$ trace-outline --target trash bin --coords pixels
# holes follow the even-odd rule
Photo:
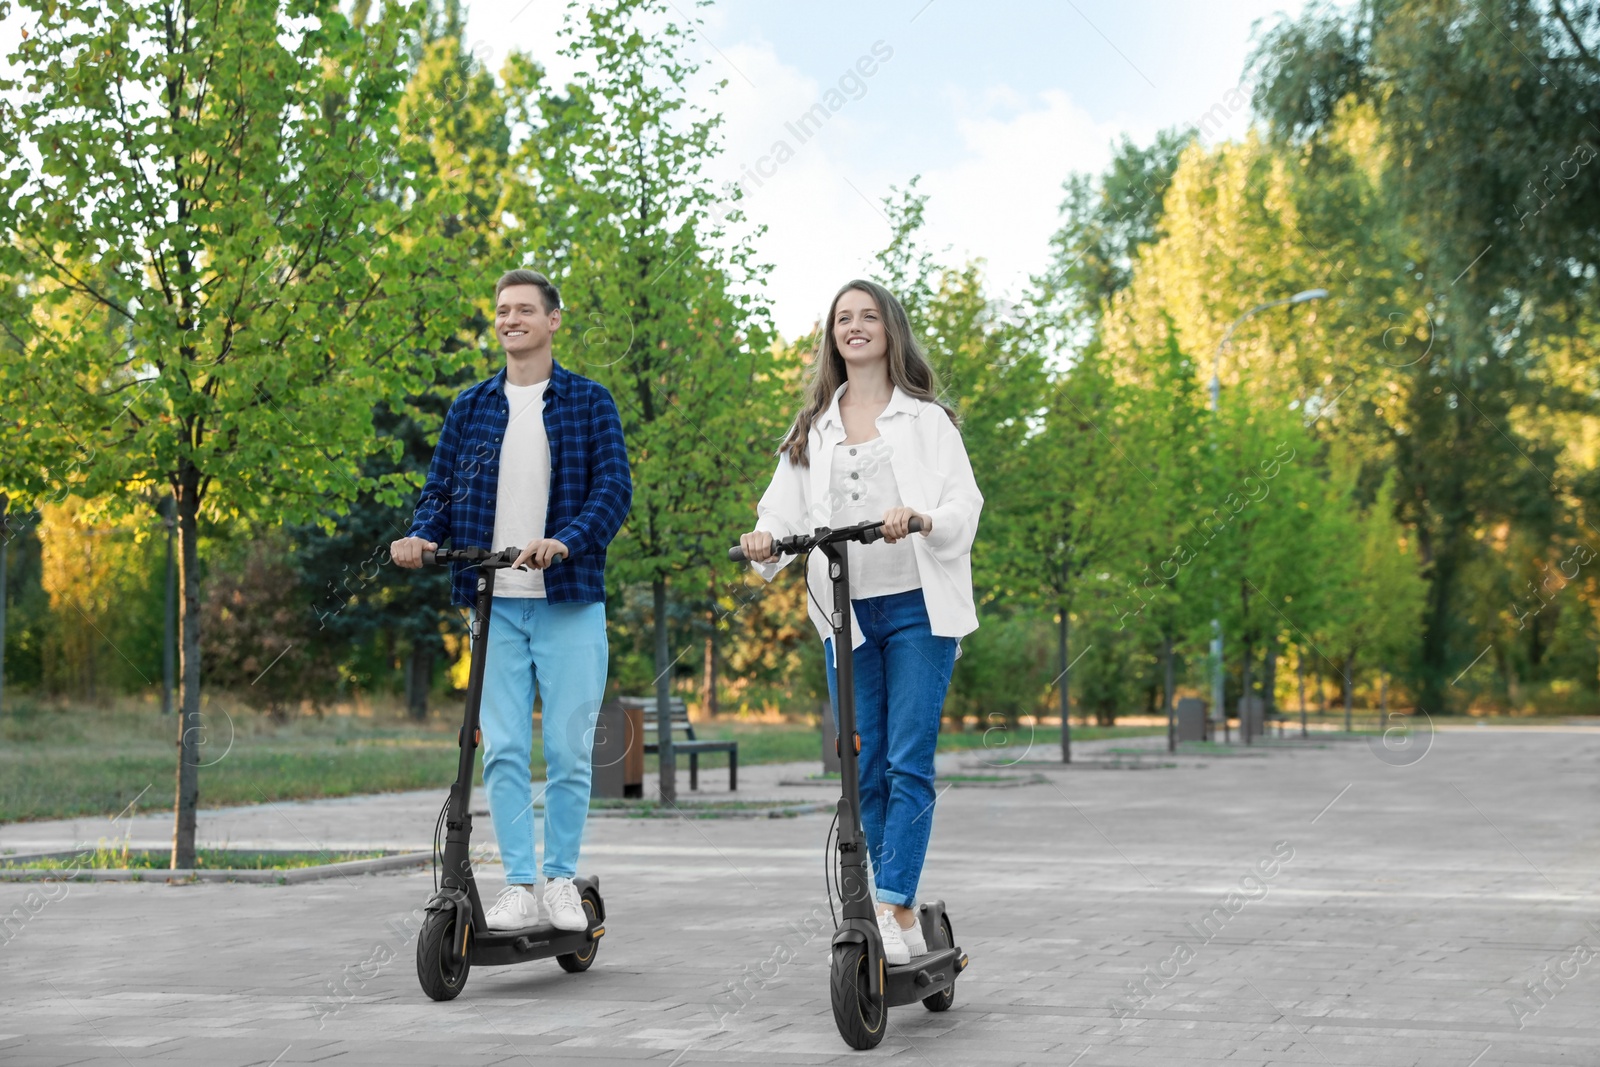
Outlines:
[[[821,716],[822,773],[840,774],[840,756],[836,744],[837,734],[832,709],[824,707]]]
[[[1262,736],[1264,701],[1260,696],[1252,694],[1239,697],[1237,708],[1241,729],[1245,736],[1253,738]]]
[[[1183,698],[1178,701],[1176,712],[1177,720],[1177,741],[1206,741],[1206,704],[1201,698]]]
[[[598,798],[620,798],[624,797],[628,718],[619,702],[611,702],[601,706],[595,721],[592,756],[591,796]]]
[[[645,746],[643,708],[624,706],[623,710],[627,720],[626,741],[626,754],[624,764],[624,797],[638,799],[643,798],[643,791]]]

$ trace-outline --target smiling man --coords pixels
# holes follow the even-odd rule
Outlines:
[[[547,771],[543,900],[552,926],[579,931],[588,925],[574,879],[590,796],[592,730],[605,685],[607,660],[604,595],[605,550],[629,512],[632,482],[618,411],[607,389],[558,365],[552,357],[552,337],[561,325],[560,294],[545,276],[526,269],[503,274],[495,289],[495,329],[507,360],[504,370],[460,393],[446,417],[410,531],[391,545],[391,558],[401,567],[414,568],[448,536],[454,548],[522,548],[516,568],[497,575],[481,706],[485,788],[508,883],[486,916],[492,930],[520,929],[538,922],[533,805],[530,770],[534,694],[542,699],[542,738]],[[474,572],[457,568],[452,602],[470,606],[474,599]]]

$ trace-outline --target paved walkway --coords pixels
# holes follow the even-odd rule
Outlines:
[[[0,884],[0,1064],[41,1064],[635,1064],[894,1062],[933,1065],[1359,1064],[1467,1066],[1600,1063],[1600,829],[1596,825],[1600,731],[1471,730],[1438,733],[1425,753],[1331,739],[1231,756],[1185,756],[1164,770],[1055,769],[1032,752],[1006,771],[1044,779],[1014,788],[953,788],[943,795],[923,890],[947,899],[960,941],[973,960],[946,1015],[900,1007],[876,1053],[852,1054],[836,1037],[826,996],[827,913],[821,877],[825,815],[773,820],[594,820],[583,866],[602,877],[611,919],[593,970],[569,977],[549,962],[474,971],[464,995],[448,1005],[426,1001],[415,984],[412,933],[432,882],[425,870],[298,885]],[[426,842],[440,794],[409,794],[208,814],[202,835],[366,845]],[[749,771],[750,792],[809,793],[775,784],[784,770]],[[0,845],[14,848],[41,825],[0,828]],[[997,772],[964,756],[945,771]]]

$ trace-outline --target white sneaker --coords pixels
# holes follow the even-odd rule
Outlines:
[[[922,929],[920,914],[916,914],[911,928],[901,928],[902,938],[907,947],[909,955],[914,958],[927,953],[928,949]]]
[[[490,930],[505,931],[524,929],[538,924],[538,906],[537,897],[528,887],[519,885],[506,885],[485,917]]]
[[[550,924],[556,929],[566,931],[579,931],[587,929],[588,919],[583,907],[580,894],[573,880],[569,878],[549,878],[546,882],[543,897]]]
[[[886,961],[891,965],[902,965],[910,962],[911,956],[903,936],[903,931],[891,911],[878,912],[877,920]]]

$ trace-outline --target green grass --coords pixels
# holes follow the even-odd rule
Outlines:
[[[284,870],[379,857],[385,854],[380,851],[345,852],[338,853],[312,852],[291,854],[217,849],[197,849],[196,869],[225,870]],[[71,857],[0,863],[4,869],[86,870],[127,869],[150,870],[170,869],[171,852],[128,851],[124,849],[100,848],[91,853],[84,853]]]
[[[441,722],[417,725],[402,719],[351,716],[305,717],[282,724],[238,707],[212,710],[205,719],[207,735],[200,749],[199,787],[202,805],[232,805],[444,786],[454,777],[457,753],[454,727]],[[16,702],[0,718],[0,822],[80,816],[114,816],[133,805],[133,811],[168,809],[172,803],[177,722],[149,706],[127,705],[109,709]]]
[[[459,704],[451,704],[428,722],[414,723],[393,710],[354,714],[304,715],[283,723],[219,699],[207,709],[199,772],[200,798],[204,806],[236,805],[416,789],[445,789],[456,773]],[[48,703],[12,697],[0,719],[0,822],[84,816],[112,817],[128,808],[145,811],[169,809],[172,801],[176,722],[149,703],[125,702],[110,708]],[[821,744],[816,726],[722,721],[697,727],[700,738],[738,740],[741,764],[819,761]],[[957,730],[947,724],[939,739],[939,751],[974,751],[1026,747],[1034,758],[1052,758],[1059,749],[1059,727]],[[1074,741],[1161,735],[1163,727],[1075,727]],[[702,755],[701,768],[726,767],[725,754]],[[543,752],[535,739],[532,774],[544,775]],[[679,776],[687,777],[687,758],[678,757]],[[1376,725],[1369,715],[1358,727]]]

